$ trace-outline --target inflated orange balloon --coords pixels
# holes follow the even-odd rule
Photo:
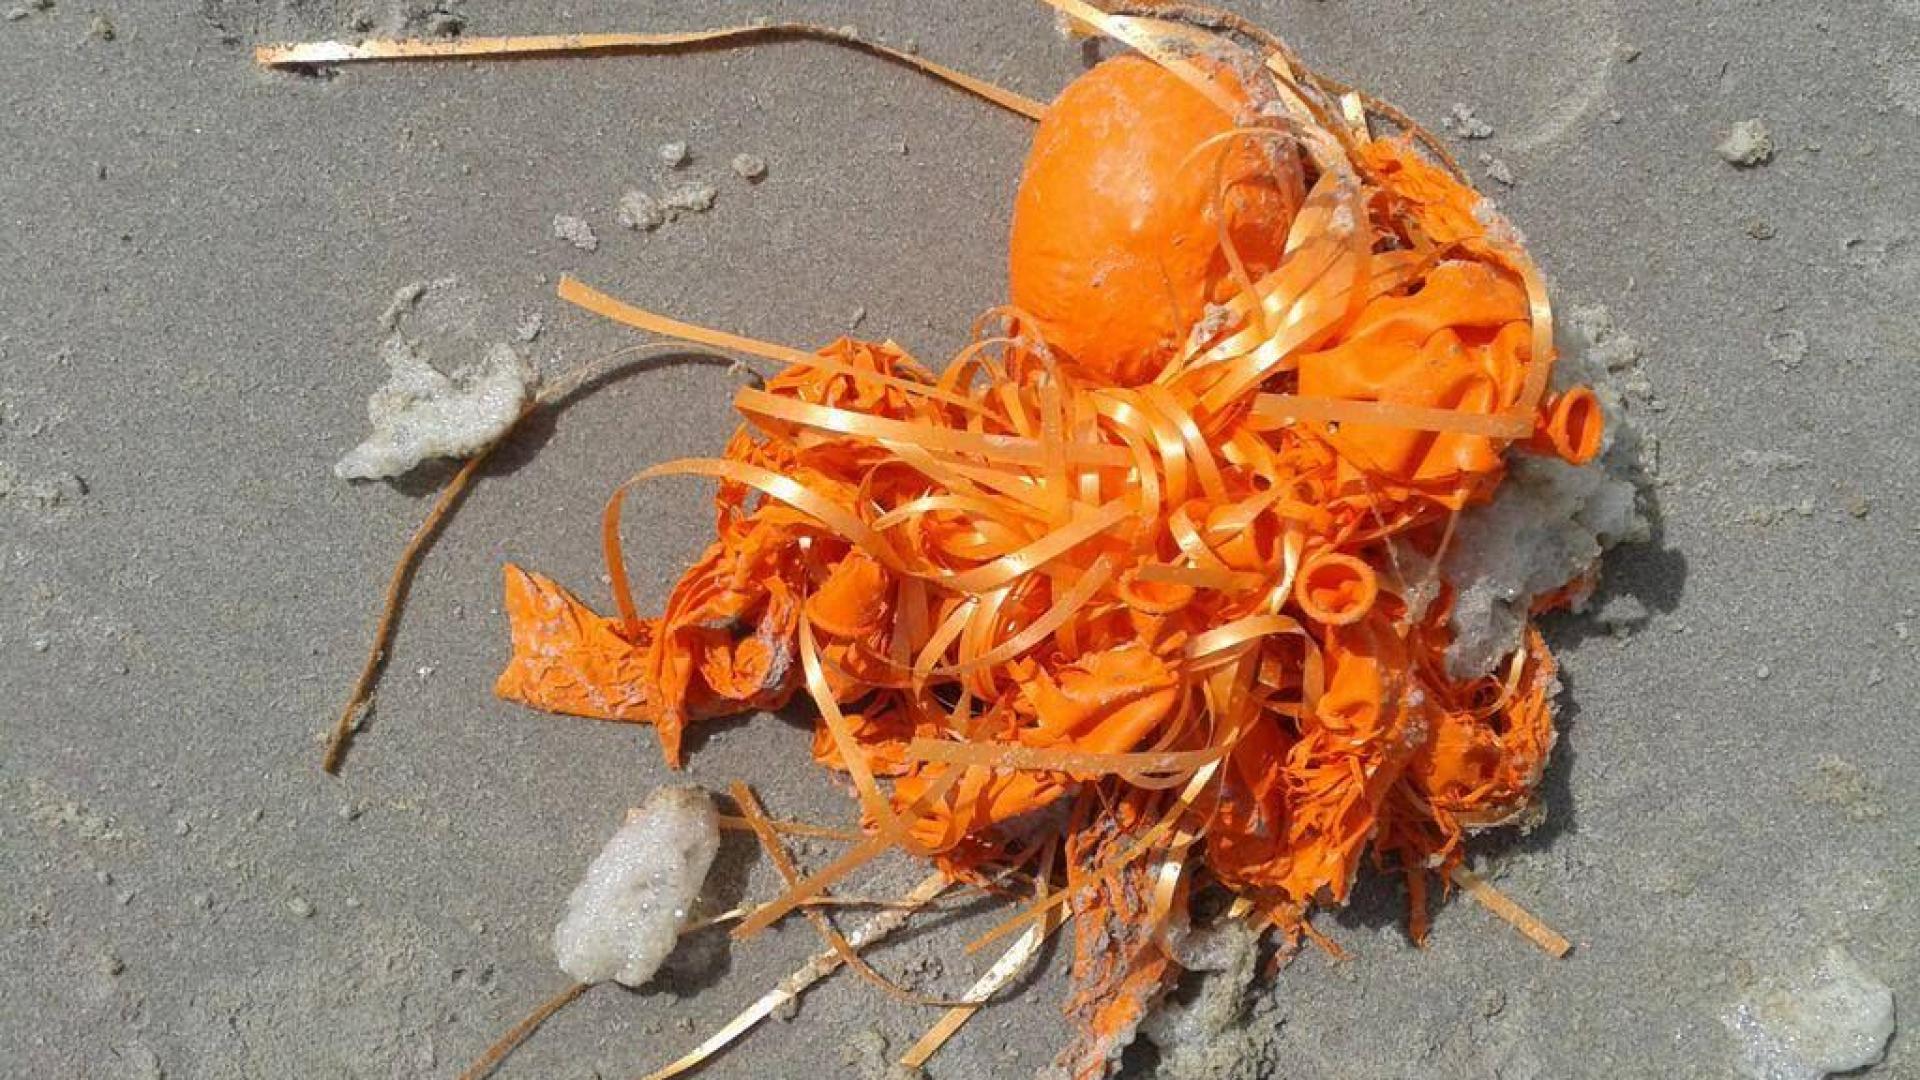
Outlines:
[[[1160,65],[1139,55],[1110,58],[1072,83],[1049,108],[1036,133],[1016,200],[1010,247],[1010,291],[1013,304],[1037,321],[1040,337],[1081,369],[1111,385],[1129,386],[1150,380],[1184,342],[1208,303],[1223,299],[1231,284],[1229,263],[1219,243],[1218,207],[1224,207],[1229,232],[1250,273],[1256,277],[1274,267],[1298,203],[1297,191],[1276,166],[1276,156],[1294,152],[1271,138],[1237,137],[1203,148],[1206,141],[1254,119],[1253,108],[1236,118]],[[1235,101],[1248,100],[1238,81],[1221,69],[1217,86]]]

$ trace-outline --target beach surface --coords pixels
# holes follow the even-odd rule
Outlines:
[[[366,434],[366,397],[387,378],[379,346],[396,328],[456,364],[503,340],[549,375],[635,342],[635,335],[554,299],[565,274],[655,311],[805,348],[850,332],[944,358],[1005,291],[1004,240],[1029,123],[893,64],[819,42],[614,58],[350,66],[322,76],[261,70],[252,45],[359,35],[693,29],[766,17],[842,25],[1045,99],[1085,67],[1037,2],[907,3],[315,0],[24,0],[0,27],[0,857],[0,1070],[18,1077],[453,1077],[534,1004],[566,986],[546,941],[580,872],[625,813],[671,776],[648,729],[539,715],[490,695],[507,653],[501,565],[536,567],[606,608],[598,516],[607,493],[645,465],[722,448],[738,374],[708,357],[639,366],[526,427],[502,450],[419,568],[375,707],[337,779],[319,771],[321,740],[362,661],[392,561],[451,469],[433,466],[395,484],[348,484],[331,467]],[[1768,986],[1804,978],[1836,946],[1910,1011],[1920,1000],[1920,438],[1920,184],[1920,3],[1708,3],[1242,2],[1320,69],[1389,99],[1441,134],[1528,239],[1563,311],[1603,305],[1652,389],[1654,539],[1613,553],[1590,610],[1550,622],[1566,685],[1543,825],[1475,842],[1475,866],[1576,944],[1553,961],[1463,897],[1442,906],[1426,949],[1408,944],[1398,885],[1374,881],[1318,924],[1349,958],[1308,949],[1260,990],[1243,1027],[1222,1034],[1209,1077],[1733,1077],[1753,1047],[1734,1014]],[[561,1013],[507,1063],[501,1077],[632,1077],[677,1057],[820,948],[810,926],[792,920],[743,944],[697,934],[645,990],[596,989]],[[877,1076],[934,1018],[841,973],[708,1066],[702,1077]],[[745,778],[776,816],[845,825],[853,802],[812,760],[805,712],[703,726],[683,777],[717,791]],[[1057,951],[932,1060],[932,1077],[1030,1077],[1061,1045],[1066,953]],[[655,604],[710,531],[705,484],[666,480],[630,498],[624,536],[642,605]],[[1001,914],[978,902],[927,919],[874,962],[931,993],[959,994],[988,961],[960,949]],[[718,905],[774,895],[780,882],[747,837],[729,833],[708,891]],[[648,231],[620,223],[624,193],[710,183],[713,204]],[[1771,157],[1737,165],[1719,147],[1738,122],[1767,128]],[[1920,1077],[1911,1030],[1895,1034],[1875,1077]],[[860,889],[904,893],[921,871],[903,860]],[[1172,1067],[1144,1046],[1127,1067],[1140,1078]]]

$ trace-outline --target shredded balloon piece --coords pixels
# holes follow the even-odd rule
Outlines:
[[[603,615],[536,572],[505,568],[513,652],[496,693],[551,712],[652,725],[675,768],[690,725],[809,698],[819,714],[812,756],[849,780],[861,814],[859,835],[770,821],[742,785],[736,826],[756,833],[789,889],[741,917],[739,939],[802,909],[829,942],[809,980],[845,963],[903,1000],[948,1008],[904,1060],[921,1064],[1069,919],[1074,927],[1071,1039],[1056,1062],[1075,1079],[1105,1076],[1180,969],[1172,941],[1199,889],[1233,893],[1230,917],[1338,952],[1308,921],[1316,909],[1345,903],[1364,863],[1405,879],[1412,939],[1426,939],[1430,879],[1461,888],[1556,956],[1571,946],[1463,866],[1466,836],[1537,812],[1536,790],[1554,744],[1555,661],[1537,630],[1487,674],[1460,678],[1447,667],[1453,585],[1439,570],[1460,512],[1492,500],[1515,453],[1589,463],[1604,445],[1602,408],[1591,388],[1552,386],[1553,314],[1542,277],[1513,231],[1431,136],[1395,109],[1310,70],[1278,38],[1227,13],[1152,1],[1111,12],[1080,0],[1044,0],[1079,26],[1129,45],[1043,106],[949,69],[815,28],[780,26],[697,33],[275,47],[260,58],[275,64],[677,47],[773,36],[819,36],[882,52],[1040,122],[1015,202],[1007,305],[982,316],[970,345],[937,372],[892,343],[840,339],[812,352],[673,320],[563,278],[560,297],[637,330],[782,363],[784,370],[734,396],[743,423],[716,457],[653,464],[613,492],[601,520],[615,614]],[[835,886],[890,849],[931,859],[931,884],[1031,879],[1033,899],[967,948],[1023,935],[961,1000],[928,999],[886,981],[818,911]],[[620,533],[623,503],[639,482],[674,476],[716,480],[714,539],[649,618],[631,595]],[[779,844],[779,831],[850,841],[827,867],[802,878]],[[776,989],[660,1077],[692,1067],[799,991]],[[1584,594],[1592,567],[1536,604],[1534,615]]]

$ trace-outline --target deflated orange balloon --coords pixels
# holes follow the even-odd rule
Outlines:
[[[1219,206],[1234,244],[1255,278],[1275,266],[1300,196],[1276,162],[1294,151],[1271,137],[1241,136],[1202,148],[1205,142],[1255,118],[1251,104],[1238,119],[1152,60],[1128,54],[1106,61],[1068,86],[1039,123],[1016,200],[1010,247],[1010,291],[1013,304],[1037,321],[1039,336],[1082,370],[1110,385],[1129,386],[1151,380],[1184,342],[1209,303],[1224,299],[1232,283],[1229,263],[1219,244]],[[1248,101],[1238,81],[1219,67],[1218,88],[1238,102]]]

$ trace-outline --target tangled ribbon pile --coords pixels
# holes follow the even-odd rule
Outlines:
[[[1061,911],[1076,919],[1074,1071],[1093,1076],[1178,967],[1169,935],[1198,886],[1230,889],[1247,916],[1297,937],[1313,904],[1345,902],[1364,856],[1408,876],[1415,938],[1424,934],[1427,876],[1459,865],[1463,834],[1525,812],[1553,744],[1554,661],[1537,632],[1491,673],[1449,671],[1451,585],[1439,571],[1458,513],[1495,495],[1508,448],[1585,463],[1601,445],[1601,408],[1587,387],[1549,395],[1552,321],[1539,274],[1509,228],[1471,189],[1405,138],[1370,138],[1365,115],[1277,48],[1231,59],[1243,90],[1257,68],[1266,110],[1220,88],[1224,39],[1178,22],[1055,4],[1137,47],[1152,64],[1231,113],[1227,129],[1195,149],[1195,169],[1259,143],[1302,193],[1266,267],[1244,259],[1228,229],[1218,230],[1229,286],[1179,346],[1138,380],[1120,380],[1050,340],[1046,319],[1009,306],[984,317],[971,345],[935,375],[893,344],[841,339],[811,355],[670,322],[568,281],[563,296],[645,330],[780,358],[786,369],[734,399],[745,422],[718,458],[658,464],[617,490],[604,512],[604,541],[618,615],[600,616],[546,577],[509,565],[505,575],[514,651],[496,692],[546,711],[652,724],[675,766],[689,722],[780,706],[803,690],[820,712],[813,756],[852,782],[868,839],[746,920],[742,935],[766,926],[891,847],[931,858],[951,879],[1000,882],[1010,870],[1061,883],[988,939]],[[641,618],[628,588],[618,529],[621,500],[634,482],[677,474],[717,479],[716,539],[672,591],[659,618]]]

